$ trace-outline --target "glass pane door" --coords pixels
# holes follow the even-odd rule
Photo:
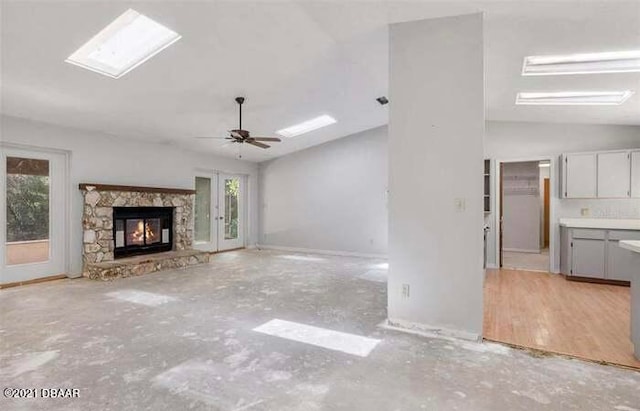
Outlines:
[[[7,148],[3,147],[0,156],[0,251],[0,284],[12,283],[66,273],[66,189],[66,154]]]
[[[203,172],[203,175],[195,177],[195,186],[196,192],[194,206],[194,247],[206,251],[217,251],[217,237],[216,233],[217,221],[215,217],[216,211],[214,208],[215,204],[214,197],[216,193],[215,187],[216,177],[213,172],[209,173]]]
[[[6,265],[17,265],[49,261],[50,249],[50,228],[49,224],[50,208],[49,160],[14,157],[7,157],[6,166]]]
[[[244,246],[243,192],[244,188],[243,178],[238,176],[219,174],[219,209],[218,227],[219,239],[218,250],[224,250],[242,247]]]

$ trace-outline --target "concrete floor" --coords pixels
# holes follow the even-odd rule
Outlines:
[[[612,410],[627,411],[640,409],[640,373],[558,357],[537,357],[499,345],[427,338],[379,328],[386,315],[386,290],[383,261],[353,258],[296,255],[279,252],[243,251],[217,255],[209,265],[104,283],[81,279],[52,282],[0,291],[0,386],[19,388],[78,388],[80,397],[73,399],[0,399],[1,410],[349,410]],[[251,330],[275,318],[374,338],[382,340],[368,356],[353,355],[259,333]]]

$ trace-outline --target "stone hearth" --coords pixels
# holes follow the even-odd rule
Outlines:
[[[193,238],[193,212],[194,190],[106,185],[98,184],[79,184],[84,198],[83,211],[83,276],[94,279],[108,279],[148,273],[164,269],[181,267],[208,262],[208,253],[192,250]],[[173,218],[173,251],[136,257],[119,259],[114,259],[113,207],[172,207],[174,211]]]

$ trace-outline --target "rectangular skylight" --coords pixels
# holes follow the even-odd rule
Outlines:
[[[626,51],[576,54],[566,55],[530,56],[524,58],[524,62],[522,71],[522,75],[553,75],[576,74],[614,73],[627,72],[640,72],[640,50],[630,50]]]
[[[121,15],[66,59],[66,62],[82,67],[113,78],[119,78],[143,63],[181,38],[179,34],[130,8]]]
[[[620,105],[632,95],[634,91],[625,91],[597,92],[519,92],[516,99],[516,104],[521,105]]]
[[[337,122],[334,118],[328,115],[322,115],[312,119],[277,131],[276,133],[282,136],[287,137],[293,137],[307,133],[318,129],[324,127],[328,126]]]

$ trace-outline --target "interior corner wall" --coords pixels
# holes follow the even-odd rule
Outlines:
[[[559,219],[581,217],[581,210],[587,208],[591,217],[600,218],[640,218],[640,199],[560,199],[559,194],[559,176],[558,159],[562,153],[627,149],[640,149],[640,126],[538,123],[495,121],[487,121],[487,136],[485,140],[485,157],[494,160],[492,174],[495,178],[492,187],[492,210],[498,210],[499,194],[495,188],[499,187],[497,169],[499,161],[508,161],[545,158],[551,160],[550,178],[551,182],[550,209],[551,209],[550,236],[551,246],[559,240]],[[488,258],[487,264],[491,267],[497,266],[497,228],[496,213],[493,211],[486,219],[490,227],[487,240]],[[560,272],[560,250],[556,244],[552,257],[552,272]]]
[[[378,127],[291,154],[260,164],[260,245],[266,246],[372,255],[387,255],[387,127]]]
[[[178,147],[117,137],[101,133],[75,129],[8,116],[0,116],[0,136],[3,143],[30,147],[36,149],[50,149],[66,151],[69,155],[70,229],[70,247],[69,276],[79,276],[82,271],[82,197],[77,185],[84,182],[123,185],[167,187],[193,189],[195,185],[195,175],[197,170],[212,170],[248,175],[248,222],[249,228],[247,245],[255,245],[257,237],[257,199],[258,193],[257,164],[238,160],[182,150]]]
[[[468,15],[402,23],[391,25],[390,32],[389,209],[389,248],[388,315],[391,323],[416,327],[452,335],[474,338],[482,333],[483,291],[483,144],[485,123],[484,100],[483,21],[482,14]]]

